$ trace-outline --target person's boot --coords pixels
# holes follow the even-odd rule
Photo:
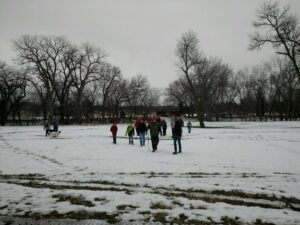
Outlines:
[[[177,154],[177,148],[175,148],[173,153],[174,155]]]
[[[182,152],[180,148],[178,153],[181,153]]]

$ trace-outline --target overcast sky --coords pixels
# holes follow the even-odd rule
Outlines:
[[[219,57],[231,66],[235,71],[244,67],[253,65],[268,59],[273,53],[271,49],[267,48],[260,52],[249,52],[247,48],[249,43],[249,34],[253,30],[252,23],[255,18],[257,8],[263,1],[259,0],[120,0],[7,0],[0,0],[0,60],[10,63],[15,54],[12,49],[11,40],[19,38],[22,34],[40,34],[65,36],[71,41],[78,44],[88,41],[100,47],[108,53],[108,62],[120,67],[125,77],[131,77],[139,73],[147,76],[151,84],[156,87],[166,87],[170,81],[176,79],[179,75],[175,66],[176,58],[174,53],[177,41],[183,32],[190,30],[197,32],[200,41],[200,45],[205,55]],[[300,0],[283,0],[281,4],[290,4],[293,12],[300,12]]]

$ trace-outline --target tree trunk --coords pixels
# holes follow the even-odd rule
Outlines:
[[[82,122],[82,96],[80,92],[81,91],[78,91],[78,95],[76,99],[75,114],[75,119],[77,123],[81,124]]]
[[[65,108],[64,104],[61,104],[59,110],[60,108],[60,122],[63,123],[65,122]]]
[[[2,127],[3,125],[4,127],[7,120],[8,115],[7,110],[7,104],[4,102],[2,102],[0,110],[1,123]]]
[[[53,119],[54,109],[54,105],[52,93],[51,92],[48,96],[47,100],[46,101],[46,106],[48,113],[48,118],[51,122]]]
[[[200,104],[196,104],[197,112],[197,118],[201,128],[205,128],[204,117],[201,105]]]

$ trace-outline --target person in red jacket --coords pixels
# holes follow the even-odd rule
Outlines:
[[[117,123],[113,123],[113,124],[110,129],[111,132],[113,137],[113,143],[116,144],[116,140],[118,128],[116,124]]]
[[[137,135],[139,136],[139,133],[138,128],[141,121],[141,118],[137,118],[137,119],[134,124],[134,127],[136,130]]]

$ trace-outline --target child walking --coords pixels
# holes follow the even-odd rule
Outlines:
[[[114,122],[110,129],[111,132],[113,137],[113,143],[116,144],[117,134],[118,128],[115,122]]]
[[[190,135],[191,131],[192,125],[190,121],[187,123],[188,132]]]
[[[135,134],[133,125],[131,124],[129,124],[126,131],[125,136],[127,136],[128,134],[129,140],[129,144],[130,144],[134,145],[133,138],[134,134]]]

